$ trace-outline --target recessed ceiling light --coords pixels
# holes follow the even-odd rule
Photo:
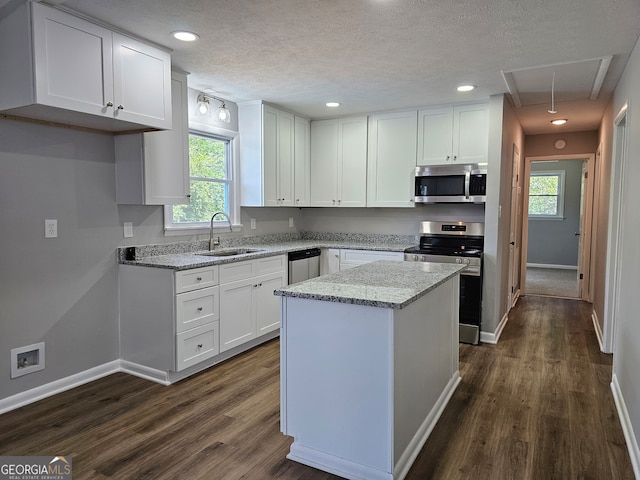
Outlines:
[[[338,102],[327,102],[326,105],[327,107],[336,108],[334,107],[339,107],[341,104]]]
[[[199,37],[196,33],[187,31],[174,31],[176,32],[172,32],[172,36],[177,39],[181,41],[190,42],[197,40]]]
[[[462,92],[466,92],[474,90],[477,87],[474,85],[462,85],[457,87],[457,91]]]
[[[551,121],[551,123],[554,125],[563,125],[567,123],[567,119],[556,119]]]

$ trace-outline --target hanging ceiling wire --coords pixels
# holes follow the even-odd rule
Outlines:
[[[554,95],[555,79],[555,72],[554,70],[552,79],[551,96],[551,107],[548,111],[548,113],[553,114],[558,113],[555,109]]]

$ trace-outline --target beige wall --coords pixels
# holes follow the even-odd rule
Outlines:
[[[584,131],[582,132],[573,132],[538,135],[527,135],[525,139],[525,148],[524,157],[540,156],[565,155],[591,153],[595,153],[598,145],[598,131]],[[567,142],[565,148],[561,149],[556,149],[554,145],[558,139],[563,139]]]

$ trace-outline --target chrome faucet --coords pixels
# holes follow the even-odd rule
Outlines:
[[[216,241],[213,240],[213,234],[214,220],[216,216],[221,215],[226,218],[226,219],[229,224],[229,231],[232,232],[232,225],[231,221],[229,217],[226,213],[222,211],[218,211],[213,214],[211,218],[210,225],[210,241],[209,243],[210,251],[214,249],[215,247],[220,245],[220,238],[219,235]]]

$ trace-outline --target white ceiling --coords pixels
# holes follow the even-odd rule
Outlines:
[[[487,99],[490,95],[510,92],[505,79],[511,75],[522,104],[516,111],[527,134],[558,132],[549,122],[551,75],[556,71],[556,108],[559,116],[570,119],[563,131],[595,130],[640,33],[640,0],[176,0],[48,0],[53,4],[75,10],[173,49],[173,65],[190,72],[190,86],[236,102],[261,99],[313,118]],[[575,97],[592,90],[595,64],[608,57],[612,57],[597,99]],[[201,36],[197,42],[186,44],[173,39],[169,33],[180,28],[195,31]],[[455,86],[468,83],[479,86],[473,93],[456,93]],[[342,102],[340,109],[329,109],[323,105],[327,100]]]

